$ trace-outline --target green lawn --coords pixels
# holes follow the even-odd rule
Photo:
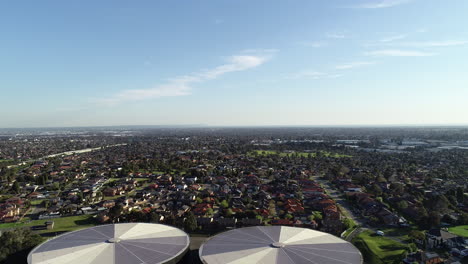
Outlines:
[[[317,156],[317,152],[282,152],[267,150],[253,150],[255,151],[251,151],[246,155],[250,156],[254,156],[256,155],[261,156],[274,155],[278,155],[282,157],[288,156],[292,156],[296,155],[300,157],[309,157],[309,154],[312,158]],[[322,155],[326,157],[339,158],[347,157],[351,157],[353,156],[341,154],[328,152],[324,151],[320,151]]]
[[[30,202],[31,206],[36,206],[41,204],[44,200],[45,199],[34,199],[36,200],[31,200]]]
[[[106,182],[107,184],[110,183],[120,180],[122,178],[108,178]]]
[[[409,227],[405,228],[387,228],[379,229],[385,233],[385,236],[389,236],[396,237],[404,241],[405,242],[410,242],[411,238],[410,240],[409,233],[413,230],[418,230],[414,228],[416,227]]]
[[[355,230],[358,226],[356,222],[351,218],[349,216],[345,216],[347,217],[347,221],[349,221],[350,225],[348,229],[344,232],[343,237],[345,238]],[[344,212],[342,209],[341,212]]]
[[[461,225],[463,226],[459,226],[451,227],[448,229],[449,231],[450,232],[457,235],[465,237],[468,237],[468,225]]]
[[[353,226],[355,227],[348,228],[343,234],[342,238],[346,239],[351,233],[357,229],[357,226]]]
[[[0,224],[0,229],[4,228],[21,227],[26,227],[42,225],[47,221],[54,221],[54,230],[38,230],[37,233],[53,233],[58,232],[71,231],[93,226],[96,225],[92,215],[81,215],[79,216],[74,216],[57,218],[53,219],[35,220],[28,223],[10,223]]]
[[[397,242],[388,238],[375,235],[373,231],[368,230],[363,232],[354,238],[352,242],[360,250],[363,255],[364,259],[367,263],[379,264],[394,263],[403,259],[405,253],[409,248],[405,245]]]
[[[147,182],[145,183],[140,186],[135,188],[136,191],[142,190],[146,188],[147,187],[153,183]]]
[[[132,178],[135,180],[139,183],[147,181],[145,182],[148,182],[151,180],[149,178]]]
[[[10,228],[24,226],[24,222],[22,221],[23,222],[8,223],[4,223],[0,224],[0,229]]]

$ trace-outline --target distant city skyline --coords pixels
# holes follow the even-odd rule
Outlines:
[[[467,1],[408,0],[256,1],[192,1],[180,4],[170,1],[93,1],[67,2],[47,0],[43,1],[13,1],[0,4],[0,82],[2,94],[0,128],[153,125],[172,126],[198,124],[209,126],[367,126],[410,125],[468,125],[468,77],[467,73],[468,33],[466,26]]]

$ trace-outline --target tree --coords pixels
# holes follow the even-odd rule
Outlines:
[[[147,219],[146,214],[139,210],[132,210],[128,215],[128,220],[130,220],[132,222],[146,222]]]
[[[416,230],[412,230],[408,235],[413,241],[416,240],[422,241],[425,240],[425,234],[423,232]]]
[[[50,205],[50,200],[45,200],[42,202],[42,206],[47,209]]]
[[[464,191],[463,187],[458,187],[456,191],[456,196],[459,203],[463,203],[464,201]]]
[[[347,218],[346,217],[343,221],[343,223],[346,229],[349,229],[354,227],[355,225],[355,224],[351,219]]]
[[[82,192],[78,192],[77,195],[78,199],[80,203],[83,201],[83,193]]]
[[[323,218],[323,217],[322,213],[318,211],[315,211],[311,214],[313,215],[315,220],[322,220]]]
[[[229,207],[229,203],[225,200],[223,200],[220,204],[220,205],[222,208],[226,208]]]
[[[213,208],[208,208],[206,212],[206,215],[211,216],[214,214]]]
[[[381,183],[382,182],[386,182],[386,181],[385,177],[382,176],[378,176],[376,180],[377,182]]]
[[[176,220],[174,215],[170,214],[164,219],[165,224],[173,226],[177,225],[176,224]]]
[[[38,176],[37,180],[37,184],[40,185],[45,185],[46,181],[46,177],[45,179],[44,175],[40,175],[42,176]]]
[[[380,186],[374,183],[370,188],[369,191],[370,192],[377,196],[378,196],[382,195],[382,190]]]
[[[304,199],[304,196],[302,192],[296,192],[295,195],[296,198],[302,200]]]
[[[52,187],[54,191],[55,190],[60,190],[60,184],[58,182],[54,182],[52,186],[54,187]]]
[[[468,225],[468,213],[461,213],[459,220],[459,223],[462,225]]]
[[[415,245],[417,244],[411,243],[409,245],[408,243],[408,248],[410,252],[416,252],[418,249],[419,248]]]
[[[20,187],[18,181],[15,181],[13,184],[12,189],[14,192],[19,194],[20,190]]]
[[[438,212],[437,212],[431,211],[433,212],[430,212],[428,217],[428,221],[431,227],[439,227],[440,225],[441,218]]]
[[[192,232],[198,228],[197,220],[196,219],[193,213],[194,212],[189,212],[185,220],[184,225],[184,229],[189,232]]]
[[[418,215],[422,218],[427,217],[428,215],[427,211],[423,206],[419,206],[421,207],[418,207],[417,212],[418,210]]]
[[[123,210],[123,206],[120,204],[118,204],[109,209],[109,217],[113,222],[122,214]]]
[[[397,207],[401,210],[406,209],[408,207],[408,203],[404,200],[402,200],[397,203]]]
[[[234,214],[231,208],[227,208],[229,209],[226,209],[225,214],[228,218],[229,217],[233,215]]]
[[[150,222],[155,223],[159,223],[160,217],[160,215],[154,212],[153,211],[150,215]]]
[[[30,229],[24,228],[15,229],[3,232],[0,238],[0,263],[9,256],[13,254],[26,249],[31,248],[42,242],[42,238],[38,235],[33,233]]]
[[[379,219],[377,217],[373,216],[372,216],[368,218],[370,219],[369,220],[373,223],[376,224],[374,223],[379,223]]]

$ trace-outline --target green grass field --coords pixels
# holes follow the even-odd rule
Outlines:
[[[368,230],[363,232],[354,238],[352,242],[361,252],[363,254],[364,260],[368,263],[378,264],[395,263],[402,260],[405,253],[408,249],[407,245],[402,244],[388,238],[375,235],[373,231]]]
[[[449,231],[450,232],[457,235],[465,237],[468,237],[468,225],[461,225],[463,226],[459,226],[451,227],[448,229]]]
[[[12,228],[16,227],[20,227],[25,225],[23,220],[22,222],[8,223],[4,223],[0,224],[0,229]]]
[[[25,222],[21,223],[10,223],[0,224],[0,229],[6,228],[21,227],[28,227],[42,225],[47,221],[54,221],[54,230],[38,230],[37,233],[41,234],[46,233],[50,233],[70,231],[76,230],[96,225],[92,215],[81,215],[79,216],[74,216],[43,220],[35,220],[28,223]]]
[[[54,223],[54,227],[53,232],[58,232],[71,231],[89,227],[95,226],[96,224],[92,215],[80,215],[82,216],[61,217],[63,218],[50,219],[55,222]],[[42,224],[46,221],[42,220],[35,220],[37,221],[36,225],[38,224]],[[51,232],[51,230],[42,230],[38,232],[40,233],[44,233]]]
[[[300,157],[309,157],[309,155],[312,157],[317,157],[317,152],[282,152],[267,150],[253,150],[255,151],[251,151],[246,155],[250,156],[254,156],[257,155],[257,156],[278,155],[282,157],[289,156],[291,156],[289,157],[296,155]],[[339,158],[347,157],[351,157],[353,156],[341,154],[322,151],[321,150],[321,154],[326,157]]]

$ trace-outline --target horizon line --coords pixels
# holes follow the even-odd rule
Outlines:
[[[460,124],[446,123],[448,124],[328,124],[306,125],[236,125],[219,125],[197,124],[166,125],[99,125],[95,126],[91,125],[75,126],[48,126],[26,127],[0,127],[0,130],[11,129],[62,129],[85,128],[337,128],[341,127],[346,128],[352,128],[367,127],[365,128],[378,127],[380,128],[385,127],[460,127],[468,127],[468,123]]]

